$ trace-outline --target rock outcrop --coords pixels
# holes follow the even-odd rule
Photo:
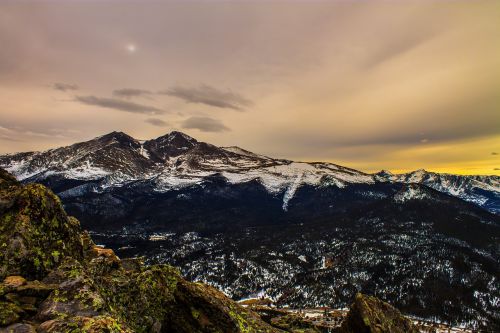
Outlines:
[[[355,297],[354,301],[350,308],[348,315],[336,333],[382,333],[386,332],[395,333],[419,333],[418,329],[414,326],[410,320],[405,317],[395,308],[389,304],[374,297],[365,295],[358,293]]]
[[[0,279],[10,275],[22,275],[26,278],[39,279],[43,277],[51,270],[56,267],[63,258],[69,256],[79,260],[83,259],[83,251],[80,239],[80,228],[79,223],[76,219],[67,216],[58,197],[43,185],[31,184],[22,187],[8,174],[1,172],[0,178]]]

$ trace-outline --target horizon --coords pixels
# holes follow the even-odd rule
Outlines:
[[[318,2],[286,1],[275,2],[165,1],[94,2],[44,1],[0,2],[0,36],[5,50],[0,55],[0,154],[51,149],[87,140],[119,128],[133,137],[155,137],[174,130],[186,132],[198,140],[221,146],[236,146],[267,156],[307,162],[318,161],[334,163],[369,173],[386,170],[399,174],[419,169],[442,173],[469,175],[500,175],[500,43],[500,3],[493,1],[449,1],[369,2],[347,1]]]

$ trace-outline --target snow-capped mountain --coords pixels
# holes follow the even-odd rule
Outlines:
[[[222,177],[232,184],[239,184],[255,180],[264,186],[269,193],[282,196],[282,207],[286,210],[297,189],[304,185],[345,187],[350,184],[372,184],[385,181],[409,183],[420,183],[440,191],[474,203],[495,212],[500,211],[500,176],[462,176],[432,173],[421,170],[406,174],[394,175],[385,171],[372,175],[330,163],[307,163],[273,158],[253,153],[238,147],[219,147],[199,141],[181,132],[172,132],[158,138],[145,141],[137,140],[122,132],[112,132],[92,140],[42,152],[19,153],[0,156],[0,165],[23,181],[74,180],[76,184],[91,181],[100,181],[93,186],[93,191],[102,191],[110,187],[120,187],[132,182],[147,181],[151,184],[154,191],[162,192],[200,184],[206,179],[217,175]]]
[[[403,174],[394,174],[384,170],[374,175],[376,180],[387,180],[395,182],[423,184],[436,190],[462,199],[466,201],[474,203],[494,213],[500,213],[500,176],[482,176],[478,175],[468,176],[431,172],[422,169]]]
[[[178,131],[152,140],[140,141],[118,131],[88,141],[43,152],[20,153],[0,156],[0,166],[15,174],[23,182],[42,182],[60,196],[68,213],[78,218],[98,242],[113,248],[123,257],[144,256],[148,263],[168,263],[179,267],[185,276],[210,283],[237,299],[259,294],[273,299],[278,305],[298,307],[320,306],[345,307],[357,291],[373,294],[394,304],[407,313],[420,317],[429,317],[477,329],[500,329],[498,310],[500,291],[498,284],[499,268],[500,215],[490,213],[499,211],[499,177],[457,176],[418,171],[403,175],[393,175],[387,172],[368,174],[331,163],[305,163],[262,156],[237,147],[219,147],[198,141]]]

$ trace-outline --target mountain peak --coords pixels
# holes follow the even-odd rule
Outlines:
[[[144,143],[144,147],[162,160],[178,156],[186,152],[194,147],[198,144],[197,140],[184,133],[177,131],[173,131],[155,139],[149,140]]]
[[[197,140],[190,136],[182,132],[178,131],[173,131],[168,134],[167,135],[170,140],[180,140],[178,139],[185,140],[191,142],[197,142]]]
[[[94,140],[103,141],[109,141],[114,139],[120,142],[127,141],[136,141],[136,139],[125,133],[120,131],[113,131],[109,133],[95,138]]]
[[[184,144],[188,143],[191,145],[199,141],[190,136],[182,132],[178,131],[173,131],[171,132],[166,134],[155,139],[149,141],[156,141],[157,143],[166,144],[174,144],[172,145]]]
[[[394,174],[388,170],[383,169],[383,170],[380,171],[376,173],[376,175],[383,176],[391,176]]]

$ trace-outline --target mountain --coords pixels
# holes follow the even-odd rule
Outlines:
[[[89,141],[43,152],[24,153],[0,156],[0,165],[20,179],[27,182],[34,181],[50,182],[57,190],[78,189],[76,185],[98,180],[99,182],[93,190],[100,191],[110,187],[119,187],[131,182],[144,181],[149,183],[155,191],[162,192],[198,184],[212,176],[220,175],[233,185],[256,180],[264,186],[270,194],[275,194],[284,191],[283,206],[285,210],[295,190],[299,186],[306,184],[314,185],[331,184],[342,187],[349,183],[374,183],[374,177],[355,170],[328,163],[303,163],[277,159],[255,154],[237,147],[219,147],[196,140],[180,132],[173,132],[153,140],[140,141],[120,132],[113,132]],[[72,185],[67,186],[69,180]]]
[[[140,332],[201,333],[205,332],[252,333],[307,332],[311,333],[332,332],[344,333],[365,332],[419,332],[413,323],[390,305],[373,297],[357,294],[345,321],[336,329],[326,329],[300,316],[285,312],[266,317],[270,323],[265,322],[258,314],[234,302],[215,289],[201,283],[192,283],[184,280],[174,268],[166,265],[144,266],[140,259],[119,259],[112,250],[96,246],[87,233],[82,231],[77,220],[66,215],[58,198],[44,186],[36,184],[22,186],[10,175],[0,168],[0,241],[2,249],[0,257],[0,332],[28,332],[53,333],[62,332],[127,333]]]
[[[376,179],[407,183],[417,183],[425,185],[439,191],[462,199],[466,201],[474,203],[496,214],[500,214],[500,177],[496,176],[466,176],[429,172],[423,169],[404,174],[393,174],[384,170],[374,175]]]
[[[306,163],[272,158],[252,153],[237,147],[219,147],[198,141],[180,132],[173,132],[154,140],[139,141],[123,133],[114,132],[89,141],[44,152],[24,153],[0,156],[0,163],[25,183],[41,182],[60,195],[66,211],[77,217],[97,242],[115,249],[118,255],[128,257],[143,256],[148,264],[168,263],[178,267],[190,281],[202,281],[216,287],[234,299],[265,296],[279,306],[308,307],[327,306],[338,308],[347,306],[357,292],[369,293],[388,301],[406,313],[422,318],[431,318],[476,329],[500,329],[498,311],[500,264],[500,218],[498,214],[498,177],[450,176],[417,171],[413,175],[369,174],[329,163]],[[486,201],[477,200],[480,194]]]
[[[183,133],[175,131],[155,139],[144,141],[137,140],[121,132],[113,132],[89,141],[43,152],[32,152],[4,155],[0,156],[0,166],[12,173],[19,179],[28,182],[38,181],[50,184],[58,193],[68,189],[81,190],[80,185],[93,181],[92,191],[102,191],[111,187],[120,187],[128,183],[141,181],[146,182],[157,192],[166,192],[170,190],[196,185],[213,176],[220,176],[232,184],[241,184],[255,180],[264,186],[271,195],[282,195],[282,206],[285,211],[297,188],[305,185],[345,187],[350,184],[373,184],[377,182],[387,182],[420,183],[442,192],[476,204],[493,212],[500,212],[500,176],[463,176],[435,173],[419,170],[406,174],[395,175],[384,171],[372,175],[330,163],[306,163],[272,158],[256,154],[237,147],[219,147],[199,141]]]

